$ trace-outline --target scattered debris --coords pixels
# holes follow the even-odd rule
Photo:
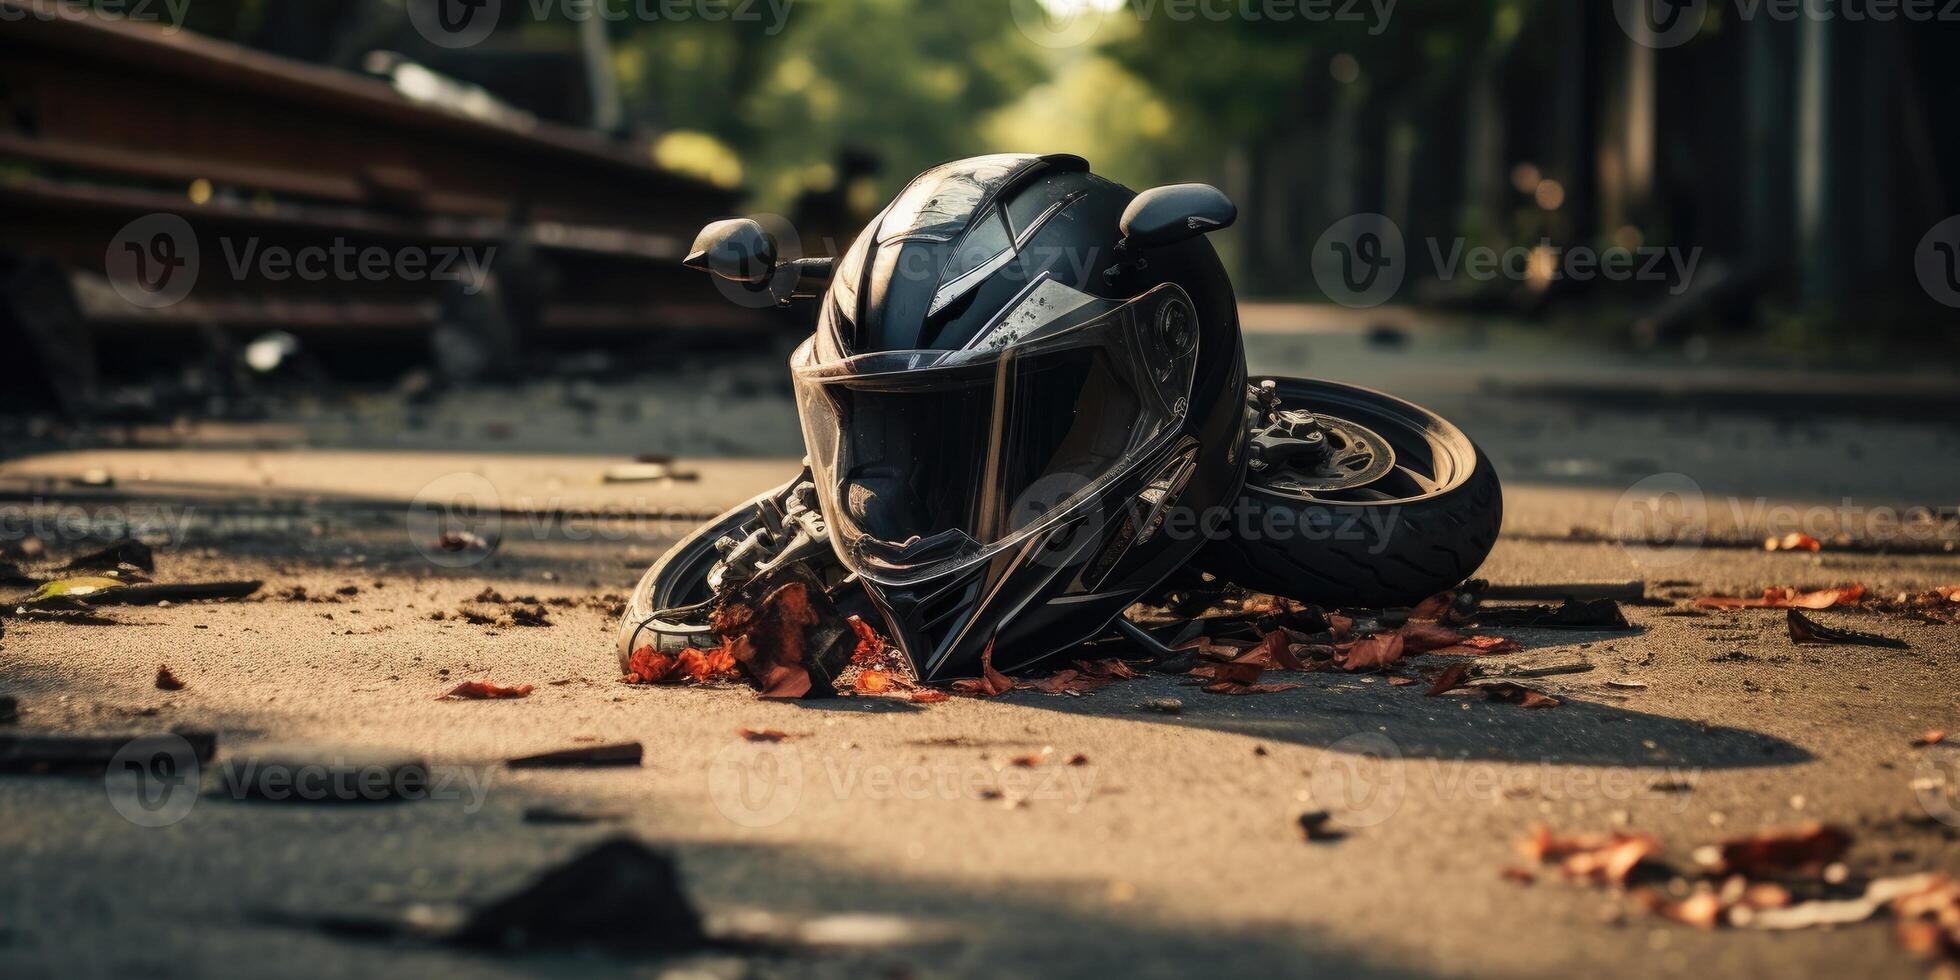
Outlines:
[[[1766,589],[1760,599],[1729,596],[1702,596],[1693,600],[1693,606],[1700,609],[1795,608],[1815,610],[1858,604],[1867,590],[1861,583],[1848,586],[1809,591],[1773,586]]]
[[[1942,743],[1948,735],[1944,730],[1930,729],[1913,739],[1911,743],[1912,747],[1927,747]]]
[[[643,746],[635,741],[584,746],[510,759],[505,764],[511,768],[551,768],[640,766],[643,758]]]
[[[1556,607],[1541,605],[1479,609],[1477,619],[1480,624],[1488,626],[1574,629],[1608,631],[1631,631],[1636,629],[1626,618],[1616,602],[1608,597],[1588,600],[1569,599]]]
[[[157,689],[167,691],[181,690],[186,686],[184,682],[176,676],[168,665],[159,665],[156,672],[154,684]]]
[[[611,484],[653,482],[690,482],[699,481],[699,472],[679,469],[669,460],[656,461],[617,465],[606,470],[602,478],[604,483]]]
[[[525,808],[522,817],[523,821],[528,824],[573,826],[616,821],[624,818],[623,814],[611,811],[586,811],[569,809],[546,805]]]
[[[802,565],[787,565],[758,578],[714,610],[711,622],[714,631],[762,699],[821,698],[835,696],[835,681],[847,666],[857,643],[857,634]],[[761,594],[759,603],[748,597]]]
[[[1476,591],[1483,599],[1503,601],[1519,600],[1556,601],[1568,602],[1600,599],[1638,603],[1646,598],[1646,582],[1639,580],[1617,582],[1593,582],[1547,583],[1523,585],[1488,585]]]
[[[147,545],[137,539],[124,539],[100,550],[77,557],[61,567],[61,571],[114,571],[125,565],[133,566],[147,573],[155,573],[155,562],[153,550]]]
[[[1561,705],[1560,700],[1535,689],[1506,681],[1470,685],[1470,689],[1478,691],[1488,700],[1517,705],[1529,709],[1552,708]]]
[[[1769,537],[1764,539],[1764,550],[1771,552],[1782,551],[1786,552],[1797,551],[1815,553],[1822,551],[1823,543],[1816,538],[1805,533],[1792,531],[1780,537]]]
[[[1851,835],[1841,828],[1823,823],[1814,823],[1797,829],[1786,831],[1769,831],[1751,836],[1727,840],[1717,845],[1717,870],[1723,873],[1765,878],[1783,875],[1814,875],[1842,857],[1851,842]]]
[[[1903,640],[1876,634],[1828,627],[1805,616],[1796,609],[1792,608],[1787,610],[1787,626],[1790,639],[1796,644],[1828,644],[1869,646],[1896,649],[1910,649],[1910,644]]]
[[[506,950],[599,947],[628,952],[676,953],[697,950],[709,944],[700,916],[682,888],[679,872],[672,858],[625,837],[603,843],[546,872],[529,885],[474,912],[449,939],[459,945]]]
[[[1466,662],[1457,662],[1449,665],[1434,679],[1424,695],[1428,697],[1435,697],[1463,686],[1472,673],[1472,665]]]
[[[227,756],[220,770],[221,783],[232,798],[277,802],[320,803],[373,803],[422,798],[432,783],[427,763],[415,755],[390,753],[369,748],[308,745],[264,745],[247,754]]]
[[[506,686],[480,681],[467,681],[457,685],[437,698],[437,700],[478,700],[526,698],[534,689],[532,685],[526,684]]]
[[[755,729],[743,728],[738,730],[738,734],[744,739],[751,742],[761,742],[776,743],[791,740],[802,736],[771,729]]]
[[[724,647],[705,649],[689,647],[676,656],[660,652],[651,646],[644,646],[634,651],[629,658],[629,668],[622,681],[629,684],[666,684],[692,681],[698,684],[734,680],[740,676],[733,655]]]
[[[1329,811],[1319,810],[1302,813],[1296,820],[1305,839],[1311,842],[1333,842],[1345,838],[1346,833],[1331,826],[1332,815]]]
[[[175,756],[188,744],[192,755],[197,762],[208,762],[216,751],[216,734],[207,732],[176,731],[169,733],[125,736],[0,735],[0,773],[61,773],[76,772],[101,773],[118,753],[128,748],[138,752],[147,747],[153,752]]]
[[[1649,835],[1630,832],[1599,834],[1558,835],[1542,824],[1533,828],[1529,836],[1518,842],[1518,852],[1528,860],[1538,864],[1557,863],[1568,878],[1623,887],[1636,869],[1657,859],[1663,850],[1660,841]]]
[[[438,550],[449,553],[480,552],[488,552],[494,549],[493,544],[477,534],[466,531],[451,530],[443,533],[436,539],[435,546]]]
[[[1151,698],[1139,703],[1136,708],[1146,711],[1169,714],[1181,714],[1184,705],[1181,700],[1174,698]]]
[[[262,587],[260,581],[241,581],[188,584],[132,584],[113,578],[87,577],[52,581],[44,584],[20,604],[27,608],[75,609],[90,606],[117,605],[154,605],[165,603],[246,598]]]

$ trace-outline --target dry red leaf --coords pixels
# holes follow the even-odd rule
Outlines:
[[[1412,621],[1395,631],[1403,638],[1405,653],[1415,654],[1450,647],[1466,641],[1464,634],[1433,622]]]
[[[1634,869],[1659,855],[1663,849],[1658,840],[1650,835],[1627,832],[1604,834],[1557,835],[1544,825],[1535,826],[1530,835],[1518,842],[1517,849],[1522,856],[1537,863],[1557,863],[1568,877],[1618,886],[1623,885]]]
[[[779,730],[769,729],[759,729],[740,728],[737,733],[744,739],[751,742],[777,743],[800,737]]]
[[[1418,678],[1402,675],[1391,676],[1388,683],[1392,686],[1410,686],[1418,683]]]
[[[1202,664],[1191,671],[1191,676],[1222,684],[1254,684],[1265,670],[1259,663],[1253,662],[1232,661],[1227,663],[1209,664]]]
[[[1945,740],[1947,733],[1943,730],[1931,729],[1914,738],[1911,743],[1913,747],[1925,747],[1939,744]]]
[[[1121,659],[1113,658],[1106,658],[1097,660],[1081,660],[1075,661],[1076,666],[1083,675],[1096,678],[1106,678],[1114,680],[1128,680],[1142,677],[1137,671]]]
[[[1337,641],[1343,640],[1353,631],[1354,619],[1338,614],[1327,614],[1330,635]]]
[[[1766,551],[1798,551],[1814,553],[1821,551],[1823,546],[1817,538],[1801,532],[1790,532],[1779,538],[1773,537],[1765,539],[1764,546]]]
[[[950,700],[951,695],[936,688],[919,688],[912,691],[909,699],[914,703],[926,704],[931,703],[937,703]]]
[[[1428,651],[1433,654],[1455,656],[1483,656],[1507,654],[1521,650],[1522,646],[1513,640],[1499,636],[1485,635],[1463,637],[1462,642]]]
[[[1417,604],[1410,612],[1409,617],[1410,622],[1433,621],[1440,620],[1456,599],[1456,592],[1446,591],[1432,596]]]
[[[1805,592],[1782,587],[1768,587],[1761,598],[1722,596],[1703,596],[1692,601],[1695,608],[1726,610],[1750,608],[1796,608],[1816,610],[1858,604],[1867,589],[1861,583],[1847,586]]]
[[[622,679],[627,683],[646,684],[661,683],[673,673],[677,665],[676,658],[660,652],[650,645],[636,649],[630,656],[627,672]]]
[[[532,685],[526,684],[506,686],[480,681],[467,681],[457,685],[437,698],[437,700],[461,699],[468,700],[509,699],[527,697],[534,689]]]
[[[1337,647],[1335,663],[1343,669],[1351,672],[1381,669],[1400,660],[1404,652],[1404,639],[1399,633],[1383,633],[1372,635]]]
[[[880,694],[889,692],[897,685],[894,677],[890,672],[874,669],[864,669],[859,671],[853,683],[853,688],[856,692],[866,694]]]
[[[1251,695],[1276,693],[1300,688],[1305,685],[1293,683],[1243,684],[1220,682],[1205,685],[1202,690],[1208,693],[1230,695]]]
[[[155,681],[155,687],[160,690],[171,691],[181,690],[187,685],[173,673],[168,665],[160,665],[157,670]]]
[[[1761,878],[1789,875],[1812,875],[1841,858],[1853,840],[1849,832],[1833,825],[1814,823],[1795,829],[1770,831],[1725,841],[1718,845],[1723,872]]]
[[[732,680],[740,675],[733,654],[725,646],[706,650],[690,648],[682,652],[675,665],[679,673],[700,683],[721,680]]]
[[[969,696],[987,698],[996,697],[1006,693],[1014,688],[1014,681],[994,668],[992,658],[994,644],[991,639],[982,654],[982,677],[975,679],[956,680],[950,685],[953,693]]]
[[[1089,759],[1086,754],[1078,753],[1073,755],[1064,763],[1069,766],[1084,766],[1089,763]]]
[[[1266,634],[1257,645],[1237,660],[1243,662],[1256,663],[1267,669],[1297,671],[1307,669],[1305,664],[1292,652],[1290,636],[1283,630],[1275,630]]]
[[[1039,753],[1029,753],[1013,757],[1009,760],[1012,765],[1023,768],[1032,768],[1041,765],[1045,757]]]
[[[1458,662],[1449,665],[1436,677],[1424,695],[1428,697],[1435,697],[1463,686],[1469,678],[1471,671],[1471,664]]]

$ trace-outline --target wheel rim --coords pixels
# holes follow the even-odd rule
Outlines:
[[[1355,505],[1409,504],[1449,492],[1469,480],[1476,463],[1474,445],[1456,426],[1434,413],[1393,396],[1353,386],[1302,379],[1252,379],[1253,384],[1273,380],[1281,412],[1311,412],[1332,444],[1328,456],[1303,467],[1293,460],[1248,472],[1248,486],[1274,495],[1303,501]]]

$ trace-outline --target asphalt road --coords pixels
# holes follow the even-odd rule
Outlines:
[[[694,521],[794,471],[795,425],[767,366],[723,370],[709,395],[692,376],[466,395],[418,409],[383,395],[303,408],[265,425],[134,434],[143,445],[54,449],[0,463],[0,505],[41,520],[53,555],[81,549],[77,533],[118,515],[177,536],[159,556],[158,581],[264,578],[256,600],[111,610],[97,623],[10,619],[0,643],[0,692],[20,700],[16,733],[131,734],[180,727],[217,731],[219,765],[289,744],[357,760],[420,755],[439,775],[432,798],[371,806],[235,800],[207,765],[200,793],[130,810],[126,784],[91,776],[0,775],[0,973],[8,976],[290,974],[950,975],[1923,976],[1882,920],[1825,932],[1702,931],[1632,910],[1619,894],[1542,875],[1528,887],[1499,877],[1529,827],[1653,832],[1683,866],[1697,846],[1759,829],[1826,819],[1853,830],[1852,876],[1960,870],[1960,747],[1910,745],[1925,729],[1960,729],[1960,628],[1853,610],[1824,619],[1909,639],[1912,650],[1792,646],[1774,611],[1682,615],[1677,603],[1626,607],[1635,634],[1507,630],[1527,648],[1489,666],[1591,665],[1535,682],[1564,700],[1548,711],[1454,698],[1365,677],[1313,674],[1283,694],[1228,699],[1159,675],[1074,698],[1018,692],[993,701],[762,703],[743,690],[626,687],[617,681],[604,602],[550,608],[550,626],[475,626],[452,615],[484,589],[573,601],[624,592],[656,553]],[[1384,348],[1355,333],[1274,330],[1250,339],[1254,370],[1350,378],[1436,405],[1485,444],[1506,480],[1507,531],[1482,574],[1497,583],[1643,579],[1656,597],[1858,581],[1880,595],[1960,582],[1950,526],[1905,532],[1870,511],[1959,504],[1960,432],[1944,408],[1902,412],[1896,399],[1858,400],[1856,379],[1830,379],[1850,402],[1818,410],[1815,376],[1765,373],[1760,404],[1721,399],[1723,374],[1422,334]],[[321,917],[400,920],[476,906],[604,838],[624,834],[675,853],[693,899],[724,931],[764,913],[832,940],[769,954],[730,948],[668,959],[466,952],[412,939],[355,938],[316,926]],[[463,568],[433,564],[403,516],[415,495],[460,473],[487,483],[505,514],[500,551]],[[1628,510],[1683,476],[1701,493],[1707,536],[1702,546],[1644,550],[1624,542]],[[644,765],[603,771],[510,770],[503,759],[596,741],[641,741]],[[694,481],[606,485],[605,469],[633,451],[677,451]],[[537,685],[528,699],[477,703],[434,700],[465,678]],[[1503,391],[1552,378],[1614,376],[1618,397]],[[1753,541],[1822,521],[1823,553],[1766,553]],[[1340,841],[1304,842],[1296,818],[1331,809]],[[538,806],[603,818],[580,826],[526,821]],[[742,727],[796,735],[779,744],[743,741]],[[186,687],[162,692],[153,677],[166,662]],[[1181,715],[1138,710],[1162,696],[1183,701]]]

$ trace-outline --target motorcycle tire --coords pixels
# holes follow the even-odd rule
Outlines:
[[[1361,456],[1385,442],[1393,454],[1384,473],[1352,486],[1324,488],[1312,484],[1340,481],[1301,476],[1285,466],[1250,470],[1228,533],[1213,537],[1197,563],[1203,570],[1248,589],[1332,607],[1394,607],[1411,605],[1468,579],[1495,545],[1502,519],[1502,487],[1489,459],[1458,427],[1431,411],[1381,392],[1333,382],[1293,378],[1252,378],[1253,386],[1270,380],[1282,410],[1306,409],[1325,421],[1331,443],[1343,432],[1356,435]],[[1371,460],[1359,477],[1379,468]]]

